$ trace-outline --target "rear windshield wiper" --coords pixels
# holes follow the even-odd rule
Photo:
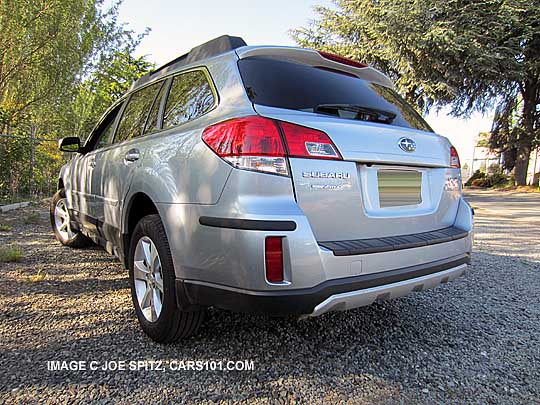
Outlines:
[[[338,111],[347,111],[356,113],[354,119],[358,120],[384,123],[389,124],[394,120],[397,115],[390,111],[382,110],[364,106],[351,104],[321,104],[314,107],[314,112],[340,116]]]

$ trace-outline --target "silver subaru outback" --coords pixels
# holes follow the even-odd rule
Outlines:
[[[447,139],[434,133],[421,116],[398,95],[388,77],[366,65],[332,54],[309,49],[275,46],[249,46],[239,37],[222,36],[198,47],[136,81],[129,92],[109,108],[83,145],[76,136],[60,140],[60,150],[77,153],[61,170],[57,192],[51,204],[51,222],[58,241],[74,248],[94,241],[119,258],[129,270],[133,304],[142,329],[157,342],[171,342],[196,332],[208,307],[276,315],[317,316],[330,311],[345,310],[431,288],[463,275],[471,258],[474,212],[462,197],[459,156]]]

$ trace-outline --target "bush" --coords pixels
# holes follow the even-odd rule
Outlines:
[[[502,168],[499,164],[493,163],[495,164],[490,165],[487,169],[488,174],[502,174]]]
[[[487,188],[505,184],[508,183],[508,176],[500,173],[496,173],[491,175],[485,176],[479,176],[471,181],[470,178],[466,185],[470,186]]]
[[[491,186],[495,186],[504,184],[508,183],[508,176],[505,175],[501,173],[495,173],[488,177],[491,183]]]
[[[474,179],[469,185],[476,187],[481,187],[486,188],[491,186],[489,179],[485,178],[476,178],[478,179]]]
[[[486,177],[485,173],[479,170],[478,170],[473,173],[473,174],[467,181],[465,184],[467,186],[474,186],[473,182],[478,179],[483,179]]]

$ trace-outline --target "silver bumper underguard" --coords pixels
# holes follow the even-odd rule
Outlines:
[[[369,305],[373,303],[403,296],[413,292],[418,292],[433,288],[439,285],[453,280],[461,276],[467,270],[467,264],[463,264],[437,273],[389,284],[361,290],[337,294],[331,296],[324,301],[317,305],[312,313],[304,317],[311,317],[318,316],[331,311],[342,311]]]

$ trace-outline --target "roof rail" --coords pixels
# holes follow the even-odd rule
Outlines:
[[[189,52],[174,59],[153,71],[148,73],[137,80],[131,86],[130,91],[146,83],[155,78],[163,75],[182,66],[201,60],[227,52],[246,45],[246,43],[242,38],[228,35],[222,35],[203,44],[193,48]]]

